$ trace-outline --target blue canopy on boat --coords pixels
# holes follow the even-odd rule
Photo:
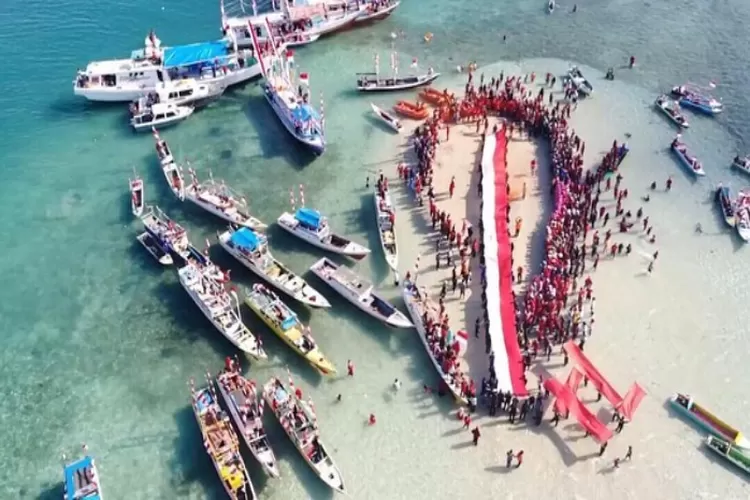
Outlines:
[[[261,244],[262,240],[258,234],[248,228],[242,228],[231,234],[230,241],[236,246],[252,251],[256,249]]]
[[[167,68],[186,66],[204,63],[213,63],[216,59],[222,60],[228,56],[229,52],[229,47],[227,41],[218,41],[192,44],[167,48],[164,50],[163,65]]]
[[[284,331],[288,330],[289,329],[294,326],[297,322],[296,316],[292,315],[287,318],[283,321],[281,326]]]
[[[66,490],[70,499],[76,494],[75,477],[77,471],[86,469],[93,466],[93,457],[87,456],[64,467],[64,473]],[[91,494],[91,495],[84,497],[87,500],[100,500],[101,496],[98,494]]]
[[[300,123],[304,123],[308,121],[313,120],[319,121],[319,116],[317,112],[313,107],[308,104],[301,104],[294,108],[293,107],[292,113],[295,120]]]
[[[308,208],[302,207],[296,211],[295,215],[295,219],[301,223],[313,229],[317,229],[320,227],[322,220],[322,216],[318,211]]]

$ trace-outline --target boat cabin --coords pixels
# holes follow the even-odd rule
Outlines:
[[[184,114],[181,111],[180,107],[171,103],[155,103],[140,111],[140,113],[133,116],[133,126],[143,125],[143,126],[168,122],[182,118]]]
[[[232,234],[229,240],[230,244],[241,252],[246,255],[251,255],[256,252],[263,254],[266,253],[267,244],[266,243],[265,237],[247,228],[241,228]]]
[[[295,220],[299,223],[299,227],[311,232],[318,234],[327,230],[328,230],[328,226],[327,219],[321,215],[318,211],[310,208],[302,207],[295,212]]]
[[[112,88],[127,86],[148,88],[164,81],[164,75],[161,69],[150,60],[121,59],[95,62],[89,63],[84,71],[79,70],[76,77],[75,88],[80,90],[99,87]]]

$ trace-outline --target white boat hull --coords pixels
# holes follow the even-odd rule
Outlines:
[[[195,194],[189,187],[185,192],[184,200],[192,203],[198,207],[227,222],[258,231],[264,230],[267,226],[259,220],[252,217],[245,219],[237,219],[230,216],[212,204],[195,195]]]
[[[362,23],[371,22],[384,19],[392,14],[401,2],[395,2],[387,7],[379,10],[375,12],[372,12],[366,9],[363,10],[361,15],[355,19],[355,23],[359,24]]]
[[[380,218],[381,212],[379,204],[379,196],[376,189],[374,196],[376,212],[378,219],[378,229],[381,246],[386,262],[393,272],[398,272],[398,254],[395,229],[392,231],[393,237],[393,244],[395,251],[390,253],[387,249],[388,244],[385,240],[386,237],[384,232],[380,226]],[[390,201],[389,193],[386,190],[385,197]],[[392,203],[389,205],[393,206]]]
[[[397,118],[371,103],[371,107],[374,113],[380,120],[384,124],[397,133],[401,133],[402,126],[400,122]]]
[[[339,247],[325,242],[315,235],[310,232],[300,228],[297,224],[293,214],[283,213],[277,220],[278,225],[286,231],[291,234],[316,247],[336,254],[345,256],[359,260],[365,257],[370,253],[370,249],[342,237],[340,238],[349,242],[345,247]]]
[[[137,122],[135,118],[131,118],[131,125],[136,132],[141,132],[150,131],[154,128],[161,129],[170,126],[175,125],[191,116],[194,111],[194,107],[182,106],[178,106],[179,111],[176,116],[152,121],[150,122]]]

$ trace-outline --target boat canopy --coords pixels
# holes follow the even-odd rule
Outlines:
[[[248,228],[242,228],[231,234],[230,240],[234,245],[251,251],[256,249],[262,242],[260,236],[256,233]]]
[[[293,327],[297,322],[297,318],[293,315],[291,315],[285,319],[282,323],[281,326],[284,331],[286,331]]]
[[[302,224],[316,230],[319,229],[323,222],[323,218],[320,213],[316,210],[304,207],[302,207],[296,211],[295,215],[295,219]]]
[[[79,498],[87,500],[102,500],[97,486],[91,487],[92,491],[87,495],[81,495],[83,489],[81,483],[76,481],[77,473],[80,471],[84,471],[93,467],[93,457],[89,456],[83,458],[64,467],[64,471],[66,490],[70,498]]]
[[[229,54],[229,47],[227,42],[223,40],[201,43],[172,47],[168,48],[164,50],[163,64],[167,68],[181,67],[205,63],[212,63],[217,60],[224,60]]]
[[[292,109],[292,113],[295,120],[300,123],[305,123],[312,120],[319,121],[319,115],[312,106],[300,103],[299,105]]]

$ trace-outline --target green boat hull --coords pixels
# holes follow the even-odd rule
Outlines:
[[[734,446],[730,443],[726,441],[712,437],[708,437],[705,442],[710,449],[744,471],[750,474],[750,450],[741,449]]]

